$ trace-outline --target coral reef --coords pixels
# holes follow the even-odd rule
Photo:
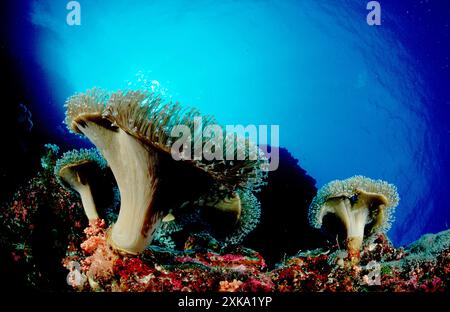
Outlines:
[[[345,202],[349,201],[352,209],[378,208],[364,224],[365,234],[362,240],[357,262],[351,260],[351,250],[346,246],[342,250],[339,240],[322,240],[319,248],[302,248],[294,241],[289,242],[299,251],[295,256],[285,258],[273,269],[266,264],[264,254],[260,254],[258,248],[247,248],[239,244],[259,220],[260,204],[252,191],[244,188],[236,189],[233,196],[210,203],[202,204],[195,201],[168,212],[155,232],[155,240],[139,254],[124,253],[109,244],[110,226],[117,218],[120,199],[114,180],[102,159],[95,150],[70,151],[58,160],[59,148],[54,145],[46,145],[46,153],[41,159],[42,170],[16,193],[12,199],[2,206],[0,237],[1,249],[5,254],[4,265],[12,268],[15,281],[39,290],[57,290],[133,292],[182,291],[204,292],[209,291],[234,292],[361,292],[375,291],[406,292],[416,291],[429,292],[448,291],[450,284],[450,230],[435,234],[428,234],[403,249],[394,247],[384,232],[387,226],[384,222],[392,220],[385,208],[382,220],[378,215],[379,206],[393,207],[398,200],[394,187],[384,183],[375,184],[369,179],[358,176],[356,186],[346,187],[338,186],[340,198]],[[91,159],[101,174],[89,178],[101,179],[104,190],[96,190],[95,202],[99,217],[88,223],[80,194],[67,187],[59,174],[64,167],[77,164]],[[309,185],[308,193],[311,199],[315,189],[306,173],[297,167],[296,177],[288,180],[293,188]],[[227,212],[235,226],[224,234],[218,233],[217,225],[205,211],[219,213],[219,222]],[[323,204],[330,199],[319,191]],[[319,200],[317,196],[310,207],[315,207]],[[302,211],[306,217],[307,199]],[[268,249],[278,247],[269,243]]]
[[[404,292],[417,291],[431,292],[440,291],[448,291],[450,284],[450,243],[448,231],[431,236],[435,239],[443,241],[438,248],[429,246],[418,252],[416,248],[417,244],[422,244],[423,238],[405,249],[401,248],[394,248],[384,234],[377,234],[373,239],[364,243],[361,253],[361,262],[356,265],[343,261],[347,254],[336,246],[308,252],[301,253],[295,257],[287,259],[271,272],[272,281],[276,286],[275,291],[288,292],[300,292],[304,291],[313,292],[356,292],[379,291]],[[411,266],[411,257],[417,259]],[[430,249],[433,250],[433,257],[429,257]]]
[[[324,245],[327,241],[325,236],[318,230],[311,227],[308,222],[308,210],[311,202],[317,192],[316,181],[299,165],[299,161],[292,156],[286,148],[279,148],[279,166],[277,170],[268,172],[267,185],[263,186],[260,192],[255,194],[261,205],[261,215],[260,224],[242,241],[245,245],[261,253],[269,266],[272,267],[286,256],[293,256],[300,250],[313,249]]]
[[[434,235],[429,235],[405,248],[395,248],[383,233],[374,236],[363,244],[360,263],[356,264],[344,261],[348,254],[337,245],[302,252],[285,260],[270,272],[260,254],[250,249],[240,246],[223,244],[206,233],[191,235],[185,243],[183,252],[152,245],[141,254],[136,256],[123,255],[107,247],[105,221],[99,220],[85,230],[86,238],[79,248],[70,251],[63,264],[70,270],[70,282],[76,290],[91,291],[223,291],[230,292],[234,291],[315,292],[352,292],[383,291],[399,292],[410,291],[422,291],[431,292],[448,290],[450,285],[450,230]],[[437,246],[428,246],[423,242],[432,240],[442,242]],[[417,250],[418,245],[424,247]],[[411,258],[415,259],[412,266]]]
[[[19,285],[43,290],[62,289],[67,286],[64,282],[64,278],[67,273],[60,269],[60,260],[65,254],[68,243],[80,244],[82,240],[82,230],[87,224],[84,218],[83,209],[76,195],[60,186],[53,174],[53,170],[59,150],[57,146],[49,144],[46,147],[46,152],[41,161],[43,169],[27,183],[18,189],[11,200],[2,204],[0,218],[1,229],[0,236],[1,249],[8,252],[1,261],[14,271],[14,281]]]
[[[151,246],[139,255],[135,256],[124,255],[108,247],[106,238],[107,234],[104,220],[98,220],[85,230],[86,239],[76,251],[72,250],[62,263],[70,270],[69,281],[76,290],[105,291],[131,291],[135,292],[150,291],[193,291],[197,292],[212,291],[271,291],[274,286],[266,271],[267,267],[261,256],[255,251],[243,247],[233,246],[226,246],[205,233],[190,236],[186,242],[183,251]]]

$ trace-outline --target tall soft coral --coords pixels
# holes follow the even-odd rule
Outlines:
[[[167,102],[159,95],[147,90],[137,91],[120,91],[112,93],[97,89],[92,89],[83,94],[77,94],[66,100],[66,124],[71,131],[85,136],[97,147],[110,166],[120,191],[121,205],[117,221],[112,227],[111,234],[108,239],[114,248],[128,254],[137,254],[142,252],[154,238],[159,223],[172,209],[177,209],[186,202],[198,200],[202,196],[223,199],[241,187],[250,188],[259,187],[263,174],[262,166],[268,163],[258,148],[257,158],[233,161],[216,159],[208,160],[204,158],[185,159],[179,155],[191,152],[192,143],[188,141],[176,151],[171,142],[172,130],[176,132],[182,127],[194,133],[215,122],[210,116],[204,116],[199,129],[195,118],[201,116],[196,109],[184,110],[177,103]],[[244,140],[226,152],[236,154],[248,143]],[[179,180],[196,182],[185,184],[182,188],[178,187]]]

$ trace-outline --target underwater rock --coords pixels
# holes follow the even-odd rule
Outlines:
[[[19,104],[16,110],[17,114],[16,121],[19,129],[20,129],[25,132],[30,132],[33,126],[32,117],[32,115],[30,111],[24,104],[20,103]]]
[[[423,235],[420,239],[415,242],[411,243],[407,248],[407,249],[411,255],[415,254],[419,254],[423,255],[427,259],[433,259],[445,249],[449,247],[450,243],[450,230],[446,230],[436,234],[427,234]]]
[[[269,266],[273,266],[286,255],[290,256],[296,254],[299,249],[305,250],[322,246],[326,241],[321,232],[311,227],[308,222],[308,209],[313,197],[317,194],[316,182],[304,169],[299,166],[298,160],[293,157],[287,149],[279,148],[279,166],[277,170],[269,172],[266,185],[256,195],[261,203],[261,218],[258,226],[244,241],[244,245],[259,251],[266,260]]]
[[[0,187],[2,191],[0,193],[0,200],[3,201],[10,199],[16,189],[30,178],[30,172],[34,172],[36,163],[42,146],[38,136],[34,131],[31,110],[21,101],[14,101],[10,103],[2,103],[7,106],[2,108],[2,116],[9,116],[2,119],[1,132],[5,134],[2,138],[2,144],[4,152],[1,154],[2,166],[0,166]],[[9,94],[12,89],[7,89]]]
[[[427,234],[423,235],[420,239],[408,245],[405,249],[407,256],[398,261],[393,261],[387,264],[392,267],[404,267],[418,265],[422,264],[426,262],[431,263],[435,263],[439,256],[444,253],[446,249],[450,248],[450,230],[446,230],[435,234]]]

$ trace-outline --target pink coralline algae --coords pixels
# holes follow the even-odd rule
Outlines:
[[[71,271],[74,263],[80,263],[79,274],[82,285],[76,284],[75,288],[79,290],[108,291],[132,291],[136,292],[151,291],[187,291],[191,292],[220,291],[271,291],[274,286],[268,274],[267,267],[261,256],[255,251],[238,246],[225,248],[207,234],[200,234],[191,236],[186,245],[190,248],[183,251],[169,250],[152,246],[139,256],[127,256],[118,253],[107,244],[105,224],[104,220],[96,220],[85,230],[86,238],[74,256],[73,252],[63,260],[63,265]]]
[[[84,284],[76,284],[75,289],[87,291],[131,291],[135,292],[180,291],[202,292],[206,291],[237,292],[320,292],[413,291],[443,291],[449,288],[450,277],[450,249],[447,241],[450,231],[435,235],[430,239],[441,244],[432,250],[424,250],[426,243],[419,241],[405,249],[401,248],[394,248],[385,235],[381,234],[366,242],[361,252],[361,261],[356,265],[350,261],[345,251],[339,250],[336,245],[329,248],[303,252],[286,260],[273,270],[269,271],[263,259],[257,252],[240,246],[228,247],[222,245],[207,234],[190,235],[183,251],[177,251],[152,246],[139,256],[125,256],[117,253],[107,245],[105,238],[107,234],[104,220],[98,220],[85,230],[86,238],[78,250],[76,256],[67,256],[64,262],[68,269],[74,260],[80,262],[79,280]]]
[[[220,285],[219,291],[224,292],[234,292],[238,290],[241,286],[243,283],[240,281],[235,279],[231,282],[225,281],[220,281],[219,285]]]

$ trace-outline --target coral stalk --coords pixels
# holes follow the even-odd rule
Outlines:
[[[114,130],[102,127],[93,122],[87,121],[79,125],[80,131],[98,147],[109,164],[119,187],[121,202],[120,212],[117,221],[112,228],[110,240],[111,244],[118,249],[131,253],[137,253],[143,250],[150,242],[153,234],[153,230],[165,212],[162,208],[155,205],[156,193],[159,178],[155,175],[158,162],[158,156],[156,152],[149,150],[141,143],[121,129]]]

